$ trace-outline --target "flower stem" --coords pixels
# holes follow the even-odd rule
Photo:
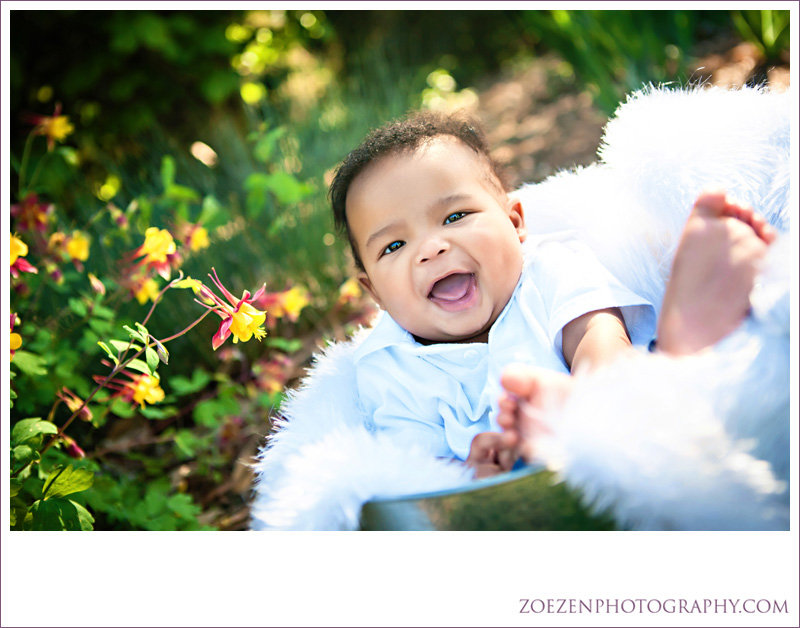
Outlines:
[[[20,167],[19,178],[19,188],[18,193],[22,202],[23,192],[25,188],[25,172],[30,157],[30,153],[34,134],[32,131],[28,136],[23,152],[23,155]]]
[[[49,156],[52,153],[48,151],[48,152],[43,155],[38,162],[33,174],[31,177],[29,185],[32,189],[38,176],[41,170],[42,166],[45,161]]]
[[[212,310],[207,310],[206,312],[190,325],[186,328],[180,332],[159,341],[163,344],[182,336],[202,321]]]

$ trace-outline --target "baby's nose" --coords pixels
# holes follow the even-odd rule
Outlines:
[[[449,249],[449,244],[444,240],[440,238],[430,238],[423,243],[418,252],[418,256],[417,257],[418,263],[423,263],[444,253]]]

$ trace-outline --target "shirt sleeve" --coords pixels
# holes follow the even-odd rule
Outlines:
[[[530,262],[530,271],[541,295],[548,318],[547,333],[555,348],[561,353],[561,333],[565,325],[586,313],[613,307],[619,307],[633,345],[647,345],[655,333],[656,313],[653,304],[621,284],[600,262],[586,246],[577,241],[559,242],[544,241],[537,246]]]

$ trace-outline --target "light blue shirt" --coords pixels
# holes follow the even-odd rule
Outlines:
[[[544,242],[527,247],[522,274],[511,298],[489,331],[488,343],[447,343],[424,345],[418,343],[385,312],[355,354],[356,376],[360,404],[365,415],[368,429],[390,430],[399,441],[426,447],[436,456],[466,459],[473,437],[481,432],[497,431],[498,398],[501,392],[500,376],[504,368],[512,362],[521,362],[569,374],[561,348],[561,330],[566,324],[585,313],[611,307],[620,307],[633,344],[647,344],[653,336],[656,317],[653,305],[620,284],[585,247],[574,242]]]

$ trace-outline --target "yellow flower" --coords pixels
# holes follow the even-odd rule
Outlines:
[[[241,302],[236,311],[231,312],[232,320],[229,328],[234,337],[234,344],[240,340],[244,342],[248,341],[254,335],[259,340],[266,336],[266,332],[261,328],[265,321],[266,316],[264,312],[257,310],[251,305],[245,302]]]
[[[27,114],[22,118],[35,125],[34,134],[43,135],[47,137],[48,151],[54,150],[55,141],[62,142],[74,131],[74,127],[70,121],[68,116],[61,115],[61,103],[57,103],[55,107],[54,112],[52,116],[35,115]]]
[[[171,234],[168,230],[151,227],[146,230],[144,243],[126,259],[131,260],[137,257],[144,256],[135,266],[147,266],[153,269],[166,280],[169,280],[171,273],[171,267],[177,268],[181,262],[180,256],[176,252],[177,247]]]
[[[72,260],[86,261],[89,256],[90,241],[87,235],[79,230],[74,230],[66,245],[66,249],[67,253]]]
[[[68,116],[56,116],[44,119],[40,126],[42,133],[50,139],[61,142],[74,131],[74,125],[71,124]]]
[[[14,353],[21,347],[22,343],[21,336],[13,331],[14,327],[19,321],[18,316],[14,313],[10,313],[10,359],[13,360]]]
[[[259,341],[266,336],[266,332],[262,327],[266,318],[266,313],[257,309],[251,305],[252,301],[258,300],[264,292],[265,284],[252,297],[248,291],[243,292],[242,299],[238,299],[224,287],[217,277],[216,270],[212,268],[213,276],[209,276],[228,301],[227,303],[203,285],[199,295],[205,301],[210,301],[212,306],[196,299],[194,300],[217,314],[222,320],[217,332],[212,339],[212,346],[214,351],[225,342],[230,335],[234,336],[234,343],[240,341],[245,342],[254,337]]]
[[[64,250],[66,241],[66,237],[64,233],[56,231],[49,236],[47,248],[48,252],[55,253],[59,253]]]
[[[13,234],[11,234],[10,253],[10,265],[14,265],[18,258],[26,256],[28,253],[28,246],[20,239]]]
[[[305,288],[296,286],[283,293],[281,304],[285,313],[291,321],[296,322],[302,309],[310,303],[309,294]]]
[[[176,246],[173,238],[168,230],[151,227],[145,231],[145,241],[139,250],[139,255],[146,255],[142,263],[147,263],[162,264],[167,262],[167,256],[176,252]]]
[[[160,291],[158,284],[153,278],[148,278],[144,281],[143,281],[134,295],[141,306],[149,300],[155,302],[156,299]]]
[[[166,395],[159,385],[159,380],[151,375],[142,374],[126,385],[130,388],[133,401],[144,407],[145,403],[154,404],[163,400]]]
[[[339,287],[339,303],[351,302],[361,297],[363,293],[362,289],[358,281],[354,278],[350,278]]]
[[[210,246],[207,230],[201,226],[197,226],[191,233],[189,244],[191,251],[197,251],[206,248]]]
[[[17,238],[15,234],[10,234],[10,272],[13,277],[18,277],[20,272],[38,273],[38,269],[31,265],[28,261],[24,259],[28,252],[28,247],[21,239]]]

